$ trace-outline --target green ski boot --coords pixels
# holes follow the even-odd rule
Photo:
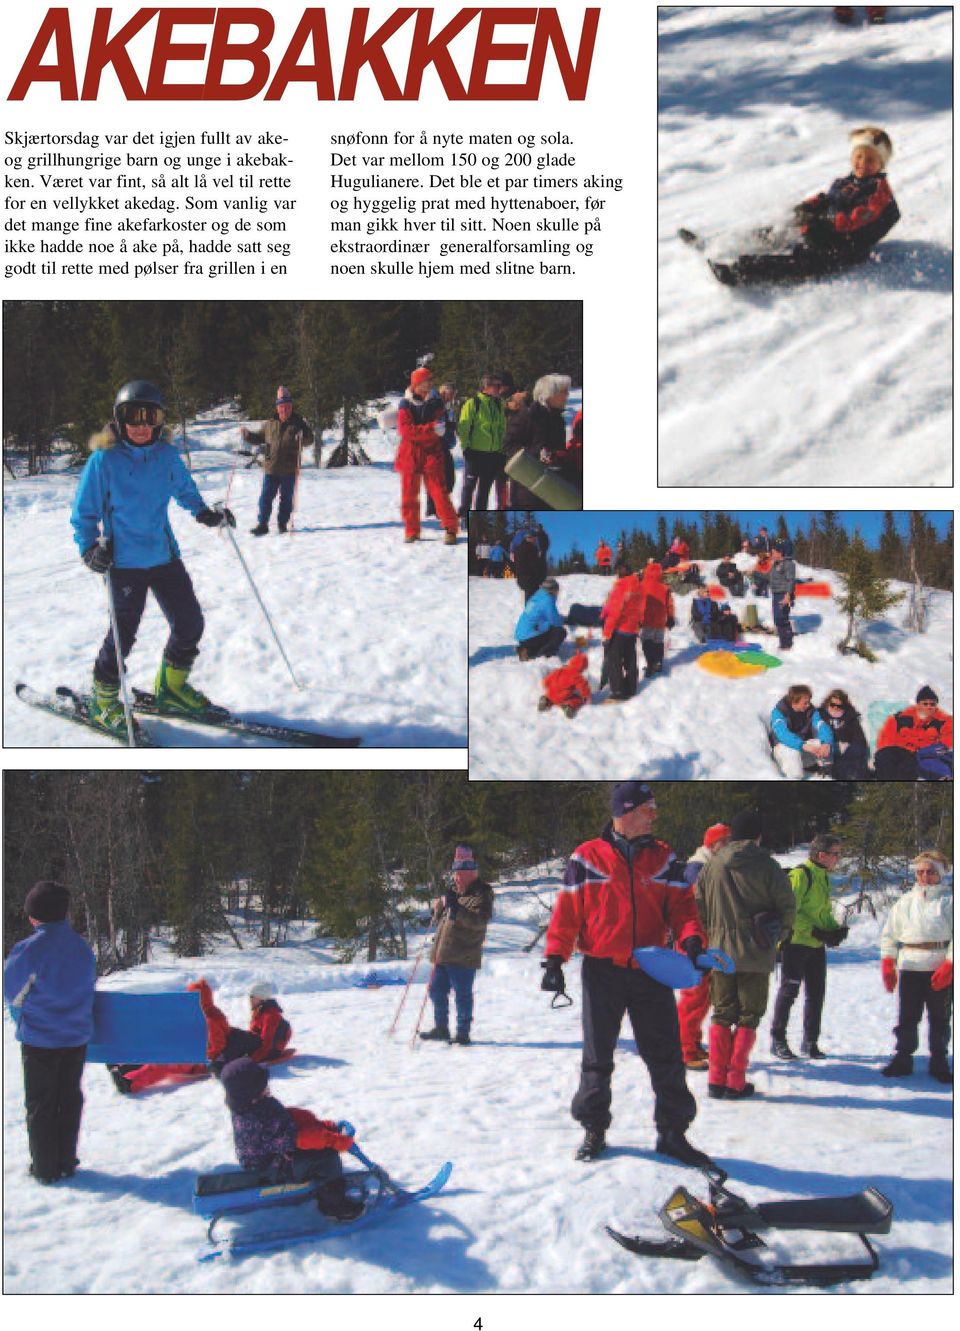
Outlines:
[[[180,668],[176,667],[163,658],[155,681],[155,697],[158,709],[162,713],[188,716],[202,714],[208,715],[227,714],[227,709],[216,706],[203,694],[191,686],[187,680],[191,668]]]
[[[94,676],[89,708],[89,718],[93,725],[109,734],[126,742],[128,738],[125,713],[121,699],[119,683],[110,683],[102,681]]]

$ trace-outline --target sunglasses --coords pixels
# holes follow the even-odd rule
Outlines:
[[[119,418],[126,426],[147,426],[154,427],[164,424],[166,416],[164,408],[152,404],[124,404],[119,410]]]

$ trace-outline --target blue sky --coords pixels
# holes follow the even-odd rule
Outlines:
[[[601,535],[613,545],[621,529],[629,531],[636,528],[655,534],[658,517],[664,514],[670,531],[675,519],[689,520],[700,516],[700,511],[653,510],[649,511],[611,511],[594,512],[542,512],[538,517],[551,539],[551,554],[554,558],[561,557],[568,552],[574,543],[590,554]],[[851,533],[858,527],[869,545],[875,546],[882,530],[883,512],[879,510],[862,511],[837,511],[837,517],[844,528]],[[773,532],[779,512],[723,509],[754,534],[761,524]],[[799,526],[805,529],[814,513],[810,510],[783,510],[791,533]],[[941,537],[945,535],[952,515],[950,510],[924,512]],[[907,511],[894,511],[898,527],[904,535],[908,530],[909,515]]]

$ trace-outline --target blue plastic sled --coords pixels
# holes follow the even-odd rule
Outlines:
[[[374,970],[354,981],[353,987],[364,989],[372,989],[390,986],[404,985],[406,981],[402,976],[385,972],[381,973]]]
[[[201,1063],[206,1061],[207,1031],[197,992],[141,994],[110,992],[97,992],[94,997],[94,1034],[87,1051],[87,1063]]]
[[[698,956],[696,964],[690,961],[686,954],[669,948],[655,947],[634,949],[633,955],[640,968],[652,978],[670,988],[681,989],[694,987],[702,981],[705,971],[717,969],[725,973],[733,973],[736,969],[732,958],[718,949],[707,949]]]

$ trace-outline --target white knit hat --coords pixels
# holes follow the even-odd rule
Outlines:
[[[857,147],[868,147],[874,150],[880,158],[882,168],[885,170],[893,154],[892,142],[887,134],[883,129],[876,126],[865,126],[849,132],[851,156]]]
[[[275,987],[268,981],[260,981],[251,986],[249,993],[249,997],[253,999],[263,1000],[270,999],[275,997]]]

